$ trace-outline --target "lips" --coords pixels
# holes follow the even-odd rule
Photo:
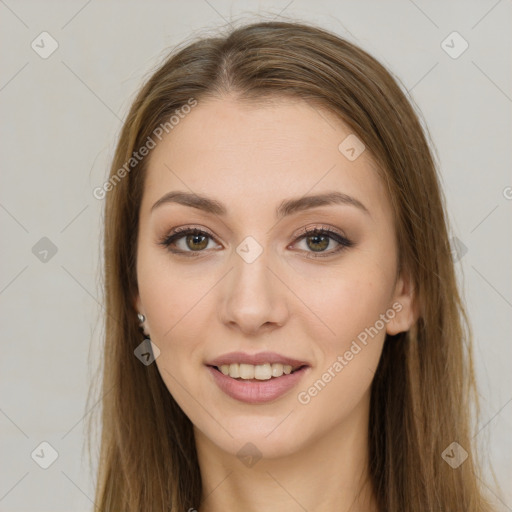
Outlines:
[[[207,366],[214,381],[223,393],[234,399],[251,404],[258,404],[270,402],[278,399],[296,386],[300,379],[310,370],[310,366],[307,362],[270,352],[263,352],[251,355],[239,352],[233,352],[219,357],[208,362]],[[240,375],[236,372],[250,371],[249,366],[254,369],[261,369],[277,368],[276,376],[264,375],[259,375],[257,370],[253,379],[251,375]]]
[[[221,365],[239,364],[262,365],[267,363],[272,364],[279,364],[291,366],[293,371],[303,366],[310,366],[306,361],[300,360],[282,355],[272,352],[262,352],[255,354],[249,354],[241,352],[232,352],[218,357],[206,363],[209,366],[220,368]]]

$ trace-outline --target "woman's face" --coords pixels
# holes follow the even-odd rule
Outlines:
[[[263,456],[278,457],[300,451],[316,440],[367,419],[370,387],[386,335],[408,330],[413,320],[408,282],[397,275],[397,248],[390,203],[368,153],[348,127],[328,113],[300,101],[276,101],[256,108],[229,98],[200,102],[151,152],[141,207],[137,255],[138,294],[135,307],[146,316],[145,328],[161,353],[155,361],[166,387],[194,425],[196,434],[232,455],[251,442]],[[183,234],[184,228],[193,228],[200,233]],[[170,240],[176,229],[183,231]]]

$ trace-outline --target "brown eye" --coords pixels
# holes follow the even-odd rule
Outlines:
[[[207,247],[208,243],[208,237],[204,235],[198,234],[191,234],[186,236],[185,238],[188,249],[189,248],[192,250],[201,250]]]
[[[170,252],[187,255],[187,256],[202,252],[207,248],[210,240],[214,238],[208,233],[202,230],[195,228],[186,228],[178,230],[163,238],[160,242],[160,244],[167,248]]]
[[[316,235],[312,235],[305,237],[308,247],[315,251],[322,251],[326,249],[329,245],[330,240],[331,240],[328,236],[324,235],[320,235],[314,234]]]
[[[311,258],[330,256],[354,245],[354,243],[335,231],[325,228],[316,228],[312,229],[306,230],[304,232],[295,242],[305,240],[306,246],[308,250],[304,252],[314,253],[305,255]],[[328,251],[326,250],[332,241],[339,245],[333,249]]]
[[[305,240],[306,248],[301,251],[306,253],[306,257],[313,258],[331,256],[355,244],[339,233],[327,228],[315,228],[313,229],[305,230],[301,236],[296,239],[295,243]],[[209,242],[215,240],[211,234],[201,229],[188,227],[174,230],[170,235],[164,237],[159,243],[168,249],[170,253],[187,256],[198,256],[205,251],[208,247]],[[327,250],[333,241],[338,245],[333,249]]]

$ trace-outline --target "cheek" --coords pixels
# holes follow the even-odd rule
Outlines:
[[[328,430],[343,422],[358,409],[367,405],[371,383],[378,365],[385,338],[385,325],[379,323],[381,314],[386,312],[385,295],[378,291],[371,281],[353,280],[332,288],[324,294],[322,301],[325,305],[321,313],[323,322],[328,325],[333,332],[315,338],[318,352],[318,364],[296,392],[297,412],[302,419],[299,426],[307,437],[313,432]],[[310,330],[309,337],[314,336]]]
[[[309,323],[310,327],[316,326],[316,334],[309,332],[313,339],[321,340],[323,351],[329,354],[342,349],[367,329],[371,328],[387,310],[392,289],[392,269],[386,270],[375,262],[369,262],[360,257],[359,261],[354,260],[349,264],[328,270],[319,268],[297,273],[294,282],[294,292],[304,301],[304,312],[311,311],[307,318],[312,319]],[[377,327],[382,329],[380,322]],[[303,327],[307,328],[307,322]]]
[[[162,376],[172,394],[179,391],[179,382],[183,381],[183,374],[192,375],[192,369],[201,363],[202,354],[200,350],[210,321],[211,304],[208,308],[208,288],[213,286],[206,272],[203,276],[193,269],[193,265],[173,265],[167,256],[148,250],[141,250],[138,259],[138,274],[139,293],[147,314],[147,324],[153,343],[161,350],[156,362]]]
[[[196,314],[201,308],[200,299],[211,284],[207,272],[199,272],[193,262],[177,264],[163,248],[150,248],[150,240],[145,240],[140,249],[137,258],[137,274],[139,293],[147,313],[148,323],[152,336],[161,339],[173,338],[173,333],[180,328],[181,323],[186,320],[190,313]]]
[[[311,276],[300,281],[297,294],[306,298],[307,306],[317,314],[307,316],[314,321],[304,321],[301,328],[316,345],[318,365],[301,387],[297,399],[311,417],[325,417],[325,411],[331,411],[333,422],[338,421],[357,405],[369,388],[378,364],[386,334],[386,322],[394,318],[394,310],[390,311],[389,299],[393,283],[389,276],[393,276],[392,267],[387,272],[382,265],[361,261],[357,264],[348,265],[337,272],[318,274],[312,282]],[[338,404],[337,413],[332,414],[334,404]]]
[[[204,351],[204,342],[212,324],[211,315],[215,310],[207,293],[212,284],[209,278],[168,263],[163,265],[147,265],[141,273],[139,285],[139,293],[148,313],[147,320],[152,342],[159,348],[160,354],[155,363],[167,388],[187,416],[196,418],[201,415],[201,408],[197,404],[208,403],[204,393],[204,388],[198,384],[198,370],[203,363]]]

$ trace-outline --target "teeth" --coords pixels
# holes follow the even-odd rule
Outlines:
[[[264,364],[262,365],[258,365],[254,367],[254,378],[258,380],[267,380],[271,378],[272,376],[272,369],[270,364]]]
[[[233,378],[240,378],[246,380],[254,379],[261,380],[268,380],[274,377],[280,377],[284,374],[289,375],[292,371],[292,365],[285,365],[278,363],[271,364],[267,363],[259,365],[243,364],[232,363],[234,364],[222,365],[219,368],[224,375],[228,375]]]
[[[274,363],[276,364],[272,364],[272,376],[274,377],[278,377],[282,375],[283,373],[283,365],[279,363]]]
[[[228,366],[229,371],[228,375],[234,378],[239,378],[240,376],[239,369],[239,365],[237,364],[232,364]]]
[[[253,365],[245,364],[240,364],[239,367],[239,377],[243,379],[253,379],[254,377],[255,372],[255,368]],[[230,366],[230,371],[231,369],[231,364]]]

